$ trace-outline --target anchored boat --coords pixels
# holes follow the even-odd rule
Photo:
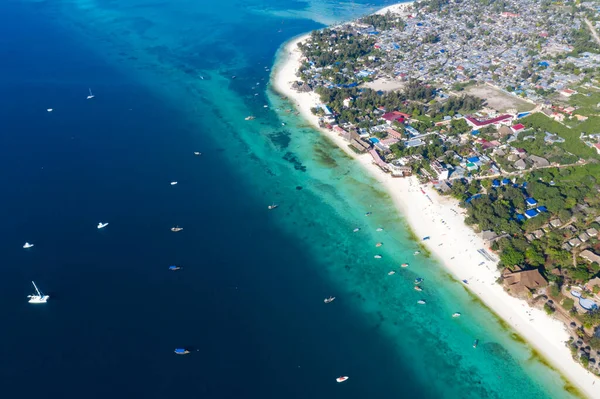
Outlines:
[[[28,295],[29,301],[27,302],[37,304],[43,303],[46,303],[49,297],[50,296],[42,294],[34,282],[32,280],[32,283],[36,291],[36,294],[30,295]]]

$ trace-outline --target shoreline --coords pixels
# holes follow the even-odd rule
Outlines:
[[[556,370],[584,395],[591,398],[600,396],[593,388],[597,378],[572,359],[570,351],[565,344],[569,337],[566,326],[560,321],[549,316],[542,310],[530,307],[526,302],[509,295],[496,281],[500,274],[496,267],[497,261],[479,265],[485,260],[476,250],[480,248],[487,248],[484,242],[464,221],[464,210],[460,208],[457,200],[439,195],[430,185],[420,185],[416,177],[394,178],[374,164],[369,154],[358,154],[350,149],[347,141],[332,131],[318,127],[318,117],[311,113],[311,109],[321,103],[316,92],[301,93],[291,89],[291,82],[299,80],[295,74],[302,58],[296,44],[308,39],[309,33],[292,39],[282,46],[279,61],[273,68],[271,84],[275,91],[286,96],[303,117],[307,121],[351,157],[359,162],[370,175],[383,185],[406,222],[417,237],[431,236],[428,241],[419,242],[458,280],[468,279],[467,289],[474,294],[495,314],[526,340],[528,345],[537,351]],[[412,3],[401,3],[378,10],[378,14],[401,9]],[[440,225],[440,219],[446,223]]]

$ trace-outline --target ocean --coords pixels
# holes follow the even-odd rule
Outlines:
[[[412,256],[417,247],[386,193],[361,168],[290,111],[291,105],[268,86],[281,44],[300,33],[371,12],[390,2],[252,1],[26,0],[0,3],[0,177],[3,238],[0,242],[0,314],[4,315],[0,337],[0,396],[8,399],[38,396],[50,398],[321,398],[572,398],[568,385],[432,259]],[[32,279],[51,297],[46,305],[27,304]],[[415,277],[424,277],[422,294],[412,290]],[[387,272],[407,260],[411,266],[388,277]],[[177,356],[172,351],[179,346],[191,350],[188,356]],[[336,384],[335,377],[349,375],[347,383]],[[168,265],[181,265],[182,271],[168,272]],[[322,302],[330,294],[337,299],[328,305]],[[21,249],[26,241],[36,244],[30,250]],[[96,229],[98,222],[110,223],[104,230]],[[184,228],[179,233],[169,231],[175,224]],[[419,298],[427,298],[427,306],[416,305]],[[463,313],[460,319],[450,318],[455,311]],[[378,240],[386,244],[374,252]],[[90,88],[96,97],[86,100]]]

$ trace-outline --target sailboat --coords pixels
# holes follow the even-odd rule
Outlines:
[[[89,95],[87,97],[88,100],[93,98],[95,97],[92,92],[90,87],[89,90]]]
[[[32,283],[36,291],[36,294],[32,295],[28,295],[29,301],[27,302],[37,304],[42,303],[46,303],[49,297],[48,295],[43,295],[33,281],[32,282]]]
[[[268,206],[268,209],[271,210],[275,209],[279,206],[277,204],[273,203],[273,204]]]
[[[33,247],[35,245],[27,242],[23,245],[23,246],[24,249],[28,249]]]
[[[100,222],[99,224],[98,222],[97,228],[100,229],[101,229],[107,226],[110,223],[104,223]]]

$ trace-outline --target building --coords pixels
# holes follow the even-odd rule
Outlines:
[[[510,128],[513,133],[516,134],[524,130],[525,128],[525,126],[524,125],[519,123],[515,125]]]
[[[589,250],[585,250],[581,252],[579,256],[591,263],[597,262],[596,263],[600,264],[600,256],[596,254]]]
[[[448,179],[449,175],[448,169],[441,165],[441,163],[436,160],[433,160],[430,164],[431,168],[433,169],[436,174],[438,179],[440,180],[444,180]]]
[[[393,111],[382,115],[382,118],[385,119],[388,124],[392,124],[395,121],[402,123],[411,117],[411,115],[397,111]]]
[[[529,160],[533,163],[534,167],[538,168],[541,167],[546,167],[550,165],[550,162],[546,159],[545,158],[533,155],[529,155]]]
[[[530,197],[525,200],[526,204],[530,207],[534,207],[539,203],[534,198]]]
[[[527,219],[529,219],[534,217],[538,215],[540,213],[535,209],[530,209],[526,211],[525,210],[525,215]]]
[[[519,297],[525,297],[531,292],[548,286],[547,282],[537,269],[532,270],[518,271],[513,273],[509,272],[504,274],[503,284],[506,289],[513,294]]]

